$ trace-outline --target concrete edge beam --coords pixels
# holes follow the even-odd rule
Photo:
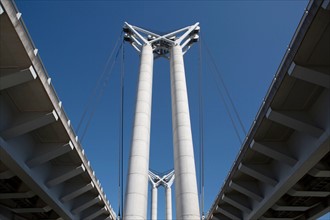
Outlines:
[[[81,205],[73,209],[72,210],[73,213],[77,214],[81,212],[95,204],[96,204],[101,201],[101,197],[99,196],[98,196],[94,198],[93,199],[88,201]]]
[[[230,220],[232,219],[226,216],[221,213],[214,213],[216,214],[212,214],[210,218],[210,220]]]
[[[53,209],[51,207],[47,205],[47,206],[39,208],[18,208],[10,209],[15,213],[37,213],[48,212]]]
[[[37,75],[32,65],[29,68],[17,71],[18,72],[5,73],[0,76],[0,90],[2,90],[16,86],[20,84],[28,82],[37,78]],[[6,70],[2,70],[3,73]]]
[[[93,182],[91,182],[86,185],[82,187],[77,189],[70,193],[66,195],[61,197],[61,201],[63,202],[67,202],[87,192],[91,190],[95,187]]]
[[[250,176],[263,182],[272,186],[277,186],[275,185],[279,182],[273,177],[272,177],[265,173],[260,170],[257,170],[257,166],[252,165],[250,164],[246,164],[240,163],[238,168],[239,170],[240,171]]]
[[[224,217],[229,218],[225,216],[220,213],[213,213],[215,214],[211,214],[210,219],[211,220],[219,220],[223,218]],[[220,216],[221,215],[223,216]]]
[[[8,193],[0,193],[0,200],[5,199],[18,199],[27,198],[31,198],[36,195],[33,191],[26,191],[28,192],[24,192]]]
[[[330,75],[311,69],[307,67],[305,67],[298,65],[293,62],[292,62],[288,72],[289,75],[298,79],[306,81],[329,89],[330,87]]]
[[[219,212],[224,215],[233,220],[241,220],[241,215],[237,214],[240,213],[240,210],[237,209],[233,207],[219,206],[218,207],[217,205],[216,210]]]
[[[270,208],[276,211],[289,211],[298,212],[302,212],[306,211],[312,207],[308,206],[296,206],[284,205],[280,205],[276,204]]]
[[[32,119],[28,119],[21,123],[10,128],[6,130],[1,133],[2,138],[7,139],[13,138],[27,133],[32,131],[49,124],[54,122],[58,120],[58,116],[55,110],[51,111],[53,112],[38,114]]]
[[[254,140],[253,140],[250,145],[250,147],[251,149],[260,153],[270,158],[274,159],[278,161],[283,162],[291,166],[294,166],[297,162],[297,160],[291,156],[286,153],[279,151],[278,148],[285,148],[285,146],[279,146],[275,148],[275,147],[271,145],[277,144],[275,145],[280,145],[280,143],[273,143],[261,142],[257,142]]]
[[[86,169],[85,169],[84,165],[81,165],[77,167],[72,167],[69,171],[61,173],[62,174],[58,176],[47,181],[47,186],[52,187],[62,183],[69,179],[70,179],[84,172],[85,172]]]
[[[257,183],[252,183],[250,184],[246,182],[238,181],[240,182],[233,181],[231,180],[229,184],[229,187],[251,198],[259,202],[263,200],[263,198],[260,194],[260,192],[255,191],[258,190],[257,187],[252,187]],[[254,188],[256,189],[253,189]]]
[[[101,215],[107,212],[107,211],[106,207],[104,207],[100,209],[92,214],[91,214],[88,216],[82,219],[85,220],[92,220]]]
[[[15,175],[12,171],[8,170],[7,170],[0,172],[0,179],[9,179],[15,176]]]
[[[229,195],[224,194],[222,197],[222,200],[235,207],[246,213],[252,212],[250,207],[248,207],[249,202],[245,200],[248,200],[243,198],[242,199],[243,194],[241,197],[237,196]],[[246,201],[241,201],[244,200]]]
[[[316,167],[312,168],[308,173],[310,175],[314,177],[319,177],[330,178],[330,170],[326,170],[320,169]]]
[[[311,191],[301,190],[291,189],[286,193],[289,195],[295,197],[326,197],[330,195],[330,191]]]
[[[312,124],[311,120],[309,120],[308,116],[302,112],[286,111],[276,111],[270,108],[269,108],[266,115],[267,118],[273,121],[288,127],[300,132],[306,133],[310,135],[318,138],[319,137],[324,133],[323,129],[320,128]]]
[[[27,165],[30,167],[33,167],[42,164],[60,156],[69,152],[73,150],[74,148],[74,147],[71,141],[68,141],[70,142],[63,145],[64,144],[59,144],[58,146],[50,148],[49,151],[45,152],[42,153],[27,161]],[[46,147],[47,149],[47,146]]]

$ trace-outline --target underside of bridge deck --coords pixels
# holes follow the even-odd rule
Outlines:
[[[228,219],[314,219],[329,212],[330,202],[330,102],[330,12],[329,1],[311,1],[307,8],[285,55],[280,65],[270,88],[253,124],[231,171],[225,183],[217,197],[208,215],[208,220]]]
[[[37,50],[30,37],[19,12],[12,1],[0,0],[0,11],[0,219],[4,220],[9,219],[90,219],[115,219],[116,217],[90,164],[86,157],[65,113],[52,85],[51,81],[42,63]]]

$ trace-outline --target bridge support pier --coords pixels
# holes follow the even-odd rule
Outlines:
[[[172,111],[172,124],[173,134],[174,156],[175,180],[176,202],[176,219],[184,220],[189,219],[200,219],[199,203],[196,178],[193,146],[188,99],[185,75],[184,64],[182,49],[180,45],[174,45],[170,51],[171,55],[170,59],[171,81]]]
[[[170,60],[171,95],[172,101],[172,123],[173,137],[175,181],[176,219],[185,220],[195,220],[200,219],[199,201],[198,196],[196,175],[190,118],[184,66],[183,56],[189,49],[193,43],[197,42],[199,38],[198,34],[200,30],[199,23],[175,31],[162,36],[160,35],[129,24],[126,21],[123,28],[124,34],[124,40],[130,43],[141,55],[140,76],[139,76],[135,117],[133,130],[133,134],[128,174],[124,212],[123,216],[125,220],[135,220],[146,219],[147,207],[147,199],[149,158],[150,128],[152,93],[152,75],[153,59],[164,57]],[[150,171],[150,178],[153,183],[161,181],[166,186],[172,184],[174,179],[174,171],[161,178]],[[171,219],[171,209],[170,188],[167,194],[167,218]]]
[[[166,186],[168,187],[165,187],[166,201],[166,220],[172,220],[172,201],[171,192],[172,194],[170,186]]]
[[[151,207],[151,219],[153,220],[157,220],[157,207],[158,193],[157,189],[158,190],[156,186],[153,186],[152,188],[152,192]]]
[[[149,158],[150,130],[151,114],[152,92],[153,66],[153,52],[151,47],[149,44],[145,44],[142,48],[141,52],[141,56],[139,76],[135,113],[132,142],[129,163],[125,201],[124,212],[123,216],[125,220],[143,220],[147,219],[148,184]]]

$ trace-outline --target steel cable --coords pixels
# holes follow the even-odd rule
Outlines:
[[[217,86],[217,90],[220,96],[221,101],[223,102],[225,109],[234,128],[236,136],[241,144],[243,143],[239,131],[237,127],[234,119],[224,95],[221,89],[221,84],[225,90],[225,93],[230,101],[232,107],[239,122],[240,122],[241,128],[243,130],[244,134],[246,134],[245,129],[243,125],[236,109],[231,98],[230,97],[227,87],[226,87],[223,79],[222,78],[218,68],[211,54],[209,49],[205,43],[202,38],[202,41],[203,45],[206,49],[207,55],[208,55],[210,59],[206,59],[207,63],[210,68],[210,72],[212,73]],[[211,61],[213,65],[210,64]]]
[[[95,106],[91,104],[95,101],[94,97],[96,96],[101,84],[105,77],[108,73],[107,70],[111,60],[112,60],[117,47],[122,37],[122,33],[121,33],[116,42],[114,47],[111,52],[109,57],[108,58],[105,66],[102,73],[98,79],[96,83],[92,93],[89,96],[87,100],[88,100],[86,104],[81,118],[78,124],[77,129],[77,133],[78,133],[84,121],[87,114],[91,107]]]
[[[220,71],[219,70],[218,66],[216,64],[215,60],[210,51],[210,50],[205,42],[203,41],[204,46],[205,44],[206,51],[211,60],[220,81],[225,91],[226,96],[227,96],[231,106],[234,111],[236,117],[245,136],[247,133],[244,125],[242,122],[241,118],[239,114],[232,98],[231,97],[228,89],[225,82],[224,81]]]

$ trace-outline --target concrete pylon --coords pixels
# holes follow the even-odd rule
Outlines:
[[[142,48],[141,55],[140,67],[136,101],[135,116],[133,128],[132,140],[127,179],[127,186],[126,190],[124,211],[123,215],[123,219],[128,220],[143,220],[147,219],[148,188],[149,155],[151,113],[152,99],[153,62],[153,52],[151,47],[149,44],[145,44]]]
[[[176,219],[183,220],[195,220],[200,219],[199,203],[198,196],[194,156],[187,91],[186,84],[183,56],[189,49],[193,43],[198,41],[200,28],[198,23],[161,36],[160,35],[136,26],[130,25],[126,21],[123,30],[125,33],[124,40],[130,43],[134,49],[141,53],[141,63],[134,126],[126,193],[124,212],[124,220],[133,220],[146,219],[149,157],[150,128],[151,106],[152,82],[152,72],[153,60],[162,57],[170,59],[171,73],[172,121],[173,132],[174,166],[176,179],[175,184]],[[174,180],[174,170],[172,172],[161,178],[157,176],[164,185]],[[168,220],[172,218],[172,209],[169,208]],[[171,200],[169,198],[166,204],[170,204]]]
[[[157,206],[158,200],[157,202],[158,194],[158,190],[156,186],[153,186],[152,189],[151,207],[151,219],[153,220],[157,220]]]
[[[172,195],[171,188],[169,187],[165,187],[166,201],[166,220],[172,220],[172,198],[171,193]]]
[[[170,59],[171,81],[172,111],[172,122],[173,134],[174,154],[175,182],[176,204],[176,219],[185,220],[195,220],[200,219],[199,203],[195,167],[194,154],[192,136],[190,118],[188,99],[185,74],[184,63],[182,49],[180,45],[174,45],[170,51],[171,55]]]

